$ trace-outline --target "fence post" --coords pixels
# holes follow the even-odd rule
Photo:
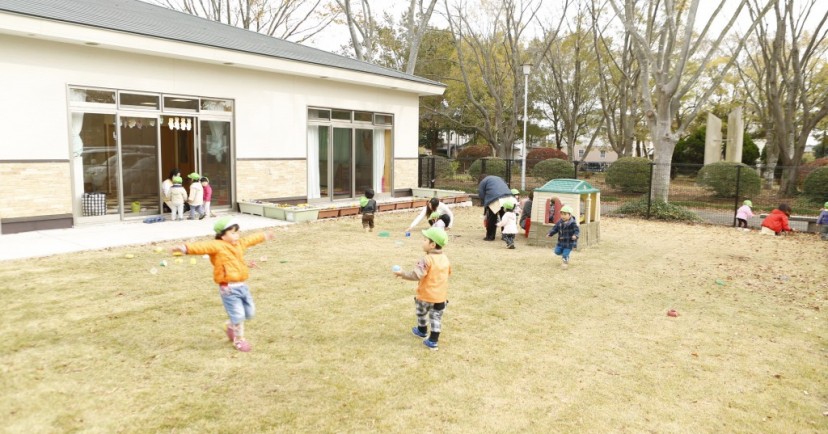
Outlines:
[[[418,172],[417,187],[423,187],[423,170],[422,166],[424,157],[420,156],[418,158]]]
[[[735,192],[734,209],[733,226],[735,227],[737,224],[737,219],[736,215],[738,211],[739,206],[740,188],[740,177],[742,165],[738,165],[737,167],[736,182]]]
[[[430,156],[430,175],[429,180],[430,178],[430,183],[429,187],[432,188],[436,187],[435,186],[436,176],[436,158],[432,156],[431,158]]]
[[[651,215],[651,208],[653,188],[653,179],[654,167],[655,163],[651,161],[650,165],[649,184],[648,202],[647,207],[647,219],[650,219]]]
[[[573,179],[578,179],[578,169],[579,163],[580,162],[576,161],[574,163],[574,172]]]

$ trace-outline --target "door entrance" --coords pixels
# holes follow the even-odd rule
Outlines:
[[[171,170],[177,168],[181,172],[185,188],[189,185],[186,180],[188,173],[197,172],[197,163],[195,147],[195,139],[197,124],[193,118],[185,117],[172,117],[164,116],[160,135],[161,139],[161,165],[162,175],[158,182],[160,186],[161,179],[166,179],[169,175]]]

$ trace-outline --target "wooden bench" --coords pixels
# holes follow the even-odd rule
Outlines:
[[[803,222],[807,223],[807,232],[820,232],[818,225],[816,223],[818,217],[810,216],[795,216],[793,215],[788,218],[790,222]],[[765,219],[769,214],[759,214],[760,218]]]

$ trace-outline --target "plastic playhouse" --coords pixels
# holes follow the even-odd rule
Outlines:
[[[530,219],[531,223],[527,236],[529,245],[554,246],[557,241],[557,235],[553,237],[546,237],[547,233],[560,218],[560,210],[562,206],[568,205],[573,208],[573,215],[578,219],[580,228],[580,237],[578,243],[578,249],[598,243],[600,236],[600,191],[585,181],[576,179],[555,179],[550,181],[543,186],[534,190],[534,196]]]

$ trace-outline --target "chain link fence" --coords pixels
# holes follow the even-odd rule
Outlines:
[[[509,186],[525,193],[541,187],[552,179],[563,178],[582,179],[601,191],[601,209],[603,215],[613,215],[621,207],[628,204],[647,202],[647,218],[651,217],[649,210],[653,200],[653,174],[656,164],[638,165],[610,170],[613,164],[592,162],[579,163],[557,160],[552,163],[545,163],[552,160],[526,161],[526,168],[522,167],[520,160],[489,158],[465,160],[423,156],[419,160],[419,187],[460,190],[476,195],[480,176],[493,175],[500,176]],[[818,216],[821,203],[814,203],[803,197],[779,198],[779,186],[783,167],[777,166],[773,175],[756,167],[732,166],[727,170],[713,170],[710,165],[676,164],[669,167],[671,179],[668,196],[670,204],[681,206],[694,213],[706,223],[735,227],[737,209],[747,200],[751,200],[754,216],[748,220],[749,228],[759,228],[762,220],[761,215],[769,212],[783,202],[792,206],[794,215],[807,216]],[[807,230],[807,223],[792,221],[791,226],[797,230]],[[522,178],[526,188],[521,188]]]

